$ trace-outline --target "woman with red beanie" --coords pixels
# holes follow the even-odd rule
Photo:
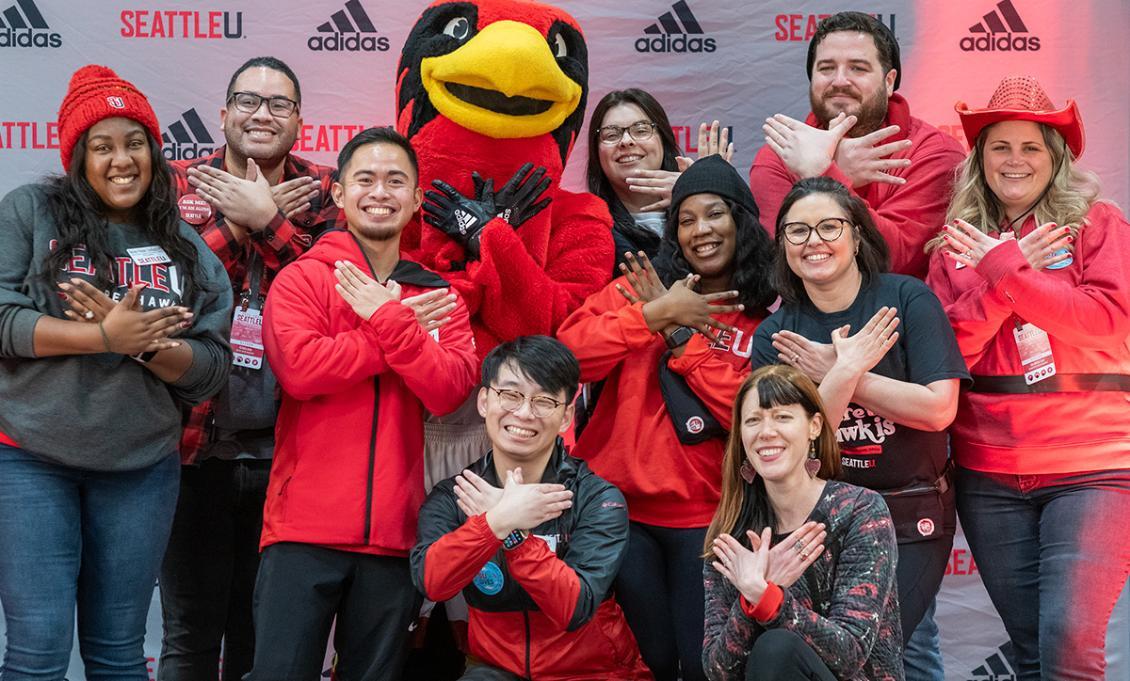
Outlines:
[[[227,342],[232,293],[223,267],[191,227],[179,220],[169,170],[161,154],[159,122],[144,95],[106,67],[90,65],[75,72],[57,118],[64,175],[13,190],[0,203],[0,602],[6,622],[7,649],[0,672],[5,681],[64,678],[69,662],[77,608],[78,636],[87,679],[148,679],[142,644],[148,607],[170,527],[178,489],[180,405],[205,399],[221,388],[233,357]]]

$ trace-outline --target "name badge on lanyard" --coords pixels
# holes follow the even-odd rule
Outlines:
[[[1022,324],[1017,320],[1013,333],[1018,349],[1025,380],[1027,385],[1031,385],[1057,374],[1048,334],[1037,326],[1027,322]]]
[[[233,365],[259,370],[262,366],[265,352],[262,340],[262,328],[263,318],[260,310],[253,308],[244,309],[243,306],[237,306],[234,313],[233,318],[230,342],[233,353]]]
[[[169,263],[171,259],[161,246],[152,246],[128,248],[127,252],[134,265],[141,266]]]

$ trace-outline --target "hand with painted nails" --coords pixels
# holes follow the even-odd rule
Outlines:
[[[649,328],[654,331],[664,331],[673,327],[685,326],[701,333],[712,342],[717,342],[718,338],[716,331],[733,331],[734,327],[719,320],[717,316],[745,309],[743,304],[723,304],[723,301],[731,300],[739,297],[739,292],[734,290],[705,294],[695,291],[700,276],[693,274],[674,282],[664,294],[653,300],[644,304],[642,311]]]
[[[1074,239],[1068,226],[1059,227],[1053,221],[1039,226],[1027,235],[1018,240],[1018,245],[1032,269],[1038,270],[1054,266],[1072,259],[1071,246]]]
[[[143,282],[131,287],[123,297],[111,308],[102,321],[98,322],[106,351],[127,355],[169,349],[179,346],[178,342],[169,338],[190,325],[193,313],[185,307],[173,306],[145,311],[140,308],[139,298],[141,291],[147,287]]]
[[[946,248],[942,252],[957,262],[969,267],[976,268],[984,256],[992,249],[1002,244],[1006,240],[995,238],[976,228],[963,220],[955,219],[953,223],[943,226],[943,236]]]

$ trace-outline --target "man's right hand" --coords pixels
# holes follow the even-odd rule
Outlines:
[[[522,484],[521,468],[511,471],[507,471],[506,480],[501,496],[497,502],[486,514],[486,520],[494,535],[499,539],[503,539],[515,530],[530,530],[547,521],[556,518],[572,506],[573,492],[565,489],[563,485],[550,483]]]
[[[777,114],[767,120],[763,127],[768,145],[781,159],[790,172],[800,178],[816,177],[823,174],[833,161],[837,152],[837,147],[850,129],[857,121],[857,117],[839,115],[829,123],[828,129],[816,128],[781,114]]]
[[[907,183],[904,178],[888,174],[893,169],[910,167],[911,163],[910,159],[897,159],[887,158],[892,154],[912,147],[912,140],[906,139],[884,144],[878,144],[883,140],[899,132],[899,126],[892,125],[857,138],[846,138],[841,140],[836,149],[834,159],[837,166],[851,181],[853,187],[860,187],[873,182],[898,185]]]

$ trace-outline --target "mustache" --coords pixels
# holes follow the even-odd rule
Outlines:
[[[828,88],[823,94],[823,98],[825,99],[840,95],[847,96],[858,100],[862,98],[859,93],[852,88]]]

